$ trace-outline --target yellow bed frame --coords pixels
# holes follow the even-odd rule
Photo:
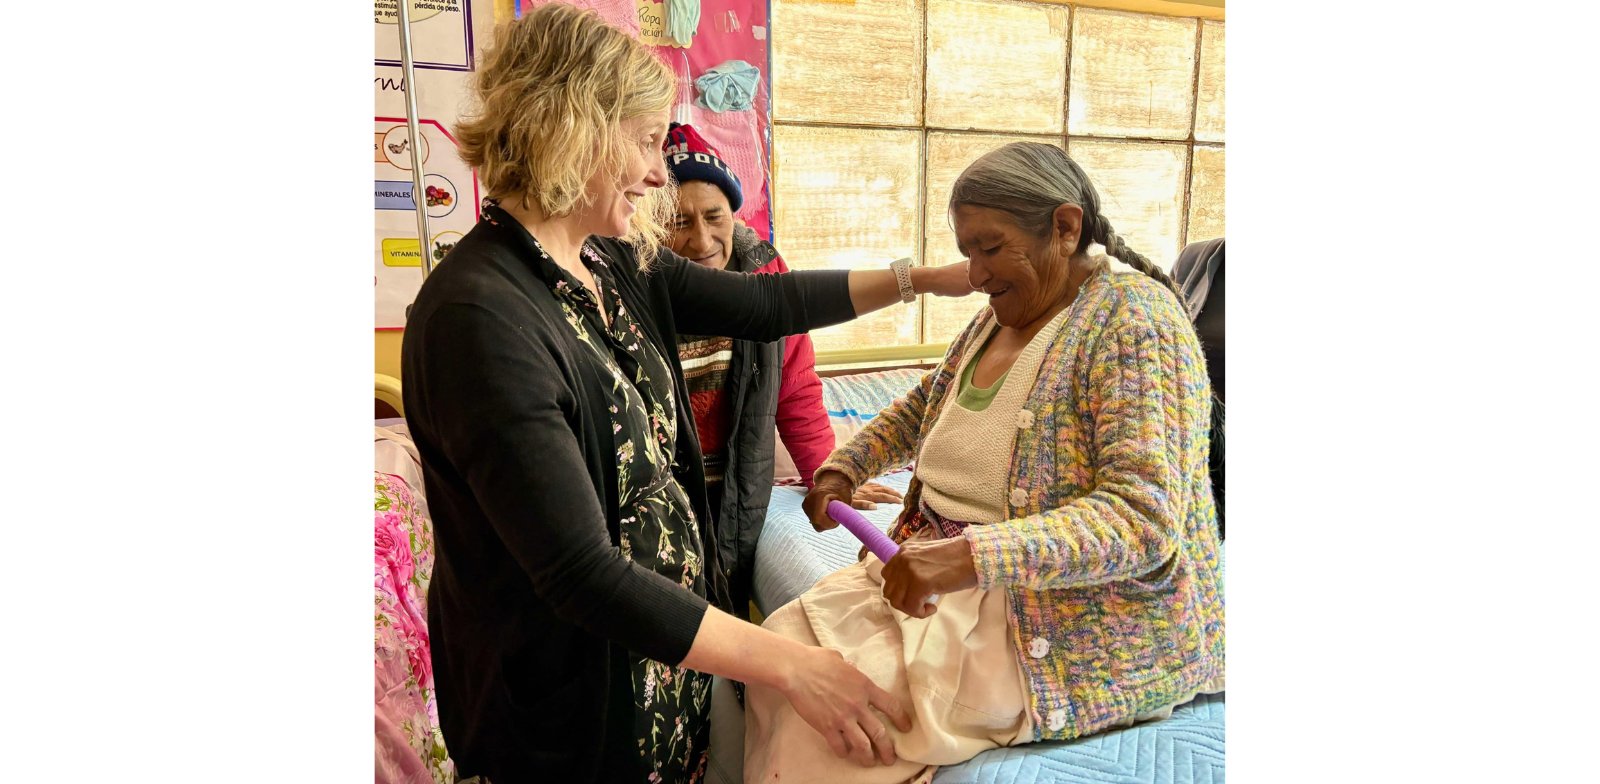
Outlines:
[[[401,383],[398,379],[388,375],[375,373],[375,399],[383,402],[391,407],[403,417],[404,413],[401,391]]]

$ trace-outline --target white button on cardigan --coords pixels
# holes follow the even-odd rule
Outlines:
[[[1057,709],[1050,712],[1047,717],[1047,727],[1052,732],[1058,732],[1065,728],[1067,721],[1065,709]]]

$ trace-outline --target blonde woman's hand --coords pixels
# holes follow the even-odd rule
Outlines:
[[[853,756],[864,765],[895,762],[893,742],[883,717],[905,733],[912,728],[911,715],[898,700],[849,663],[838,652],[801,643],[732,616],[712,606],[707,609],[682,667],[771,689],[787,698],[798,715],[820,734],[839,757]]]
[[[911,269],[913,290],[917,293],[948,297],[962,297],[971,294],[975,291],[970,284],[968,274],[968,262],[963,261],[958,263],[936,267],[917,266]]]
[[[781,689],[798,715],[823,736],[838,758],[851,757],[865,768],[880,763],[892,766],[896,760],[892,740],[886,726],[873,710],[881,712],[903,733],[912,728],[911,716],[895,697],[876,685],[864,674],[851,665],[836,651],[815,647],[807,647],[788,664]]]

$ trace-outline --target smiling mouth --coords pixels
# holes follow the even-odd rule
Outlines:
[[[644,194],[629,192],[625,192],[624,196],[627,202],[631,205],[637,205],[637,202],[642,198]]]
[[[994,292],[989,293],[989,297],[992,299],[996,298],[1002,295],[1011,290],[1010,286],[1009,286]]]
[[[713,251],[702,257],[690,259],[695,263],[704,264],[713,260],[720,256],[720,251]]]

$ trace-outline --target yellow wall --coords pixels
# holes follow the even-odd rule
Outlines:
[[[374,331],[375,339],[375,373],[387,375],[397,379],[401,379],[400,364],[400,353],[403,331]]]

